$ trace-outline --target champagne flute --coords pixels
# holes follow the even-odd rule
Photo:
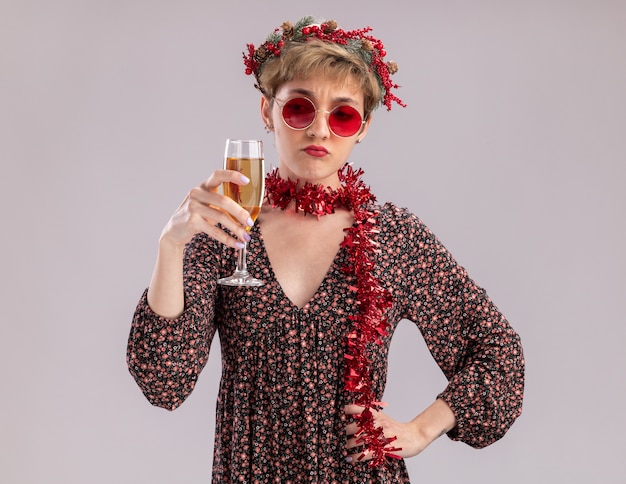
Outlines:
[[[225,169],[238,171],[247,177],[251,181],[245,185],[240,185],[233,183],[223,183],[223,189],[224,195],[232,199],[249,212],[251,218],[254,222],[260,213],[264,192],[264,184],[265,174],[262,141],[258,140],[236,140],[228,139],[226,143],[224,165]],[[233,286],[262,286],[264,282],[251,276],[248,272],[246,258],[246,246],[244,242],[244,247],[238,251],[236,269],[232,275],[218,280],[218,284]]]

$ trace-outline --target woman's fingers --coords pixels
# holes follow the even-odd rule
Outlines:
[[[252,225],[249,213],[233,200],[218,193],[219,187],[225,183],[233,183],[239,185],[244,185],[248,184],[250,180],[239,172],[232,170],[216,170],[209,179],[202,183],[194,193],[198,198],[198,200],[207,205],[212,205],[220,208],[230,215],[242,226],[247,227]]]
[[[357,442],[357,437],[355,437],[360,428],[357,422],[355,422],[353,416],[360,414],[365,410],[365,407],[359,405],[351,404],[344,407],[344,411],[348,418],[349,423],[346,426],[346,437],[347,435],[346,448],[349,450],[354,449],[361,446],[361,444]],[[361,454],[360,452],[352,456],[356,460]]]
[[[245,185],[250,181],[242,174],[235,170],[216,169],[200,186],[208,191],[217,191],[223,182],[230,182]]]
[[[351,415],[358,414],[362,413],[365,408],[365,407],[359,405],[353,404],[349,404],[344,407],[344,413],[347,415]]]
[[[346,461],[350,463],[366,462],[372,459],[372,455],[371,452],[365,451],[361,452],[352,453],[346,457]]]
[[[164,229],[162,236],[175,243],[182,245],[187,243],[198,233],[205,233],[210,237],[233,248],[241,248],[243,243],[249,240],[248,231],[253,223],[248,212],[233,200],[219,193],[219,187],[224,183],[235,183],[243,186],[250,181],[238,172],[231,170],[216,170],[211,176],[200,185],[191,189],[181,204],[174,213]]]
[[[360,433],[361,429],[358,416],[363,413],[366,409],[362,406],[352,404],[344,406],[344,411],[347,416],[346,433],[346,448],[348,452],[346,459],[348,462],[355,463],[372,460],[374,456],[371,451],[364,447],[363,435]],[[374,428],[382,428],[384,436],[388,438],[395,438],[390,448],[396,448],[395,439],[398,434],[400,429],[397,422],[389,417],[381,411],[371,408],[367,411],[372,413],[369,417],[365,415],[366,419],[372,418],[371,423]],[[388,405],[384,402],[376,402],[376,406],[383,407]],[[394,456],[401,450],[401,448],[397,451],[393,451]],[[385,452],[390,449],[386,448]]]
[[[203,232],[222,243],[232,247],[241,248],[241,243],[249,241],[249,236],[247,232],[252,225],[248,212],[243,209],[237,204],[231,200],[218,194],[214,194],[215,198],[212,197],[202,203],[197,199],[192,198],[188,204],[190,232],[197,233]]]
[[[196,186],[190,193],[189,208],[192,215],[197,215],[212,225],[219,223],[231,230],[235,232],[237,228],[243,228],[251,226],[248,222],[250,217],[248,212],[231,199],[220,194],[207,192]]]

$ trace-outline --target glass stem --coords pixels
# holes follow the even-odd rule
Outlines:
[[[246,274],[249,272],[247,271],[246,252],[247,245],[245,242],[244,245],[242,249],[239,249],[237,256],[237,272],[241,274]]]

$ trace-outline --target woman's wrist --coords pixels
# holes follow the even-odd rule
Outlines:
[[[179,255],[183,255],[186,244],[177,240],[170,236],[170,234],[164,230],[161,234],[159,238],[158,247],[160,253],[163,252],[168,255],[178,256]]]
[[[449,431],[456,425],[456,419],[453,412],[447,403],[438,397],[426,410],[420,414],[412,421],[416,434],[421,441],[425,443],[424,447],[428,446],[429,444]]]
[[[159,240],[157,258],[148,291],[148,303],[153,311],[163,317],[171,319],[178,317],[184,311],[183,278],[183,261],[185,246],[171,241],[168,237],[162,235]]]

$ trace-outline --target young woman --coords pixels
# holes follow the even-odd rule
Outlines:
[[[246,211],[218,192],[223,183],[247,184],[237,171],[216,170],[203,184],[191,190],[162,231],[153,279],[138,304],[129,339],[127,365],[150,403],[175,410],[191,392],[207,360],[212,338],[219,331],[223,370],[218,400],[213,479],[217,483],[244,482],[409,483],[404,458],[415,456],[442,434],[481,448],[502,437],[522,410],[524,364],[519,337],[488,297],[416,216],[389,203],[380,206],[348,161],[354,145],[365,139],[375,107],[402,103],[392,92],[395,63],[386,62],[383,44],[365,29],[343,31],[333,22],[317,23],[306,17],[294,25],[286,22],[256,49],[251,43],[244,57],[247,74],[253,74],[261,94],[261,115],[267,130],[273,132],[279,157],[277,170],[266,177],[266,200],[254,225]],[[450,384],[410,422],[400,422],[384,412],[383,398],[389,345],[395,327],[403,318],[415,322]],[[259,288],[223,287],[216,282],[234,268],[234,250],[247,241],[252,272],[266,283]]]

